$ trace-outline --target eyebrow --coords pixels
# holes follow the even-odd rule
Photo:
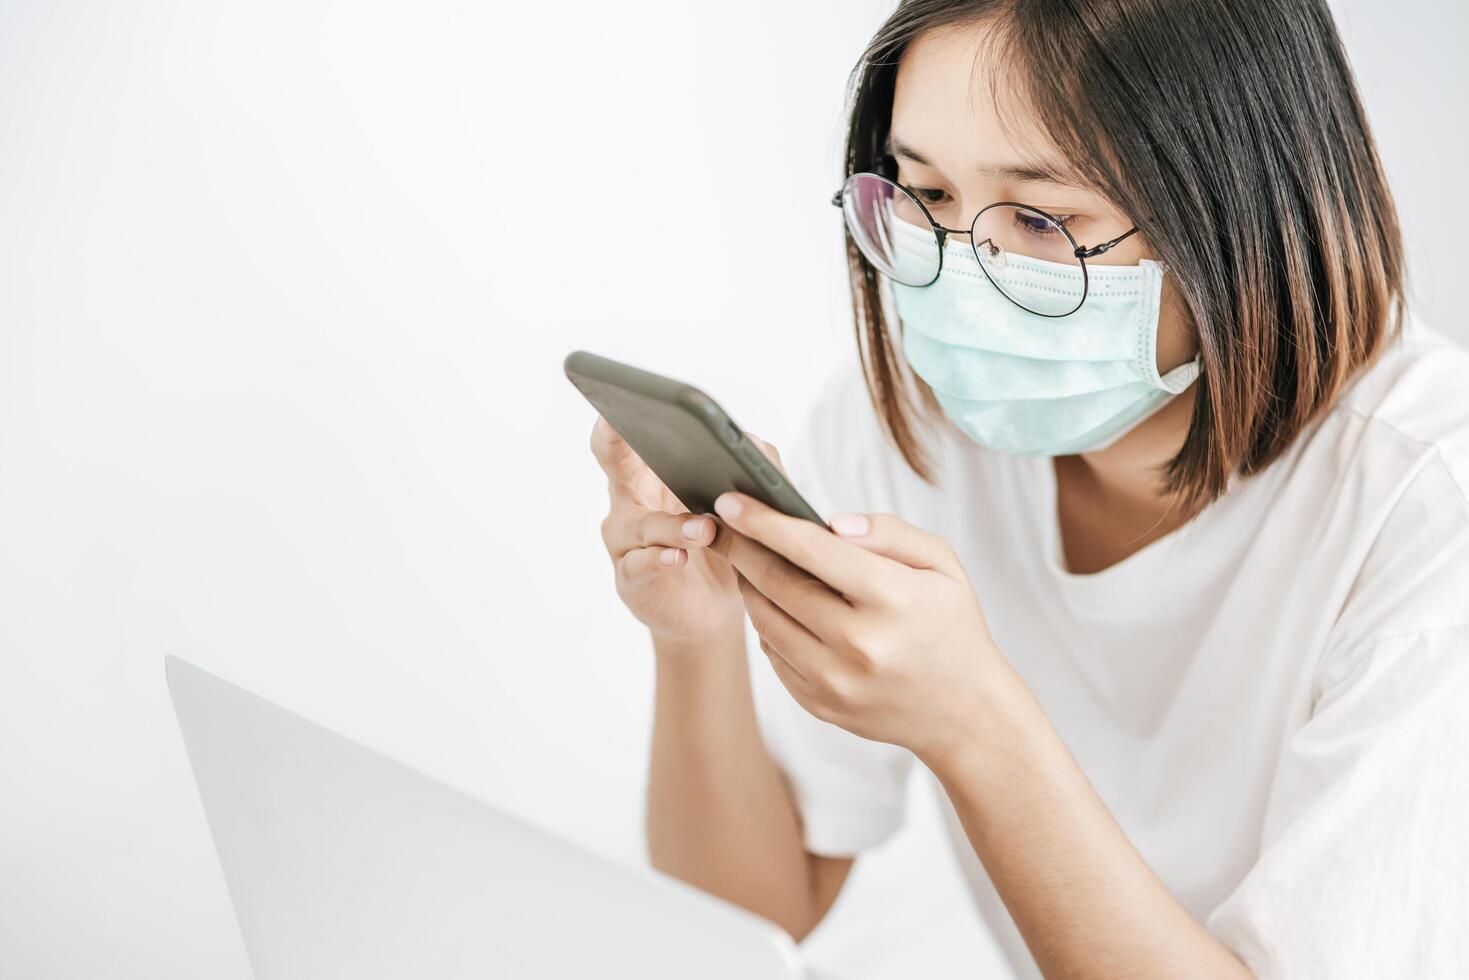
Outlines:
[[[978,173],[997,180],[1010,180],[1018,182],[1044,182],[1067,186],[1077,186],[1075,182],[1051,167],[1037,163],[1029,163],[1016,166],[1002,166],[983,164],[975,168]],[[920,165],[933,167],[932,162],[918,151],[889,134],[883,150],[890,156],[906,158]]]

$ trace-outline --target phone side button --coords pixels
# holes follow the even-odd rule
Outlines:
[[[779,478],[773,469],[769,465],[762,464],[758,466],[757,471],[762,480],[768,485],[776,487],[779,483]]]

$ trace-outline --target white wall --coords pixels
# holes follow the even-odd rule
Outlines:
[[[431,2],[55,3],[0,2],[0,974],[6,977],[245,978],[247,966],[164,689],[161,656],[176,651],[358,738],[609,854],[636,860],[651,673],[643,632],[618,604],[597,535],[605,489],[585,444],[593,413],[559,374],[562,355],[584,346],[696,380],[778,445],[791,437],[814,381],[851,352],[834,209],[844,75],[889,0],[484,4]],[[1454,3],[1385,6],[1350,0],[1345,21],[1418,257],[1419,288],[1435,321],[1469,338],[1446,287],[1459,283],[1469,202],[1456,186],[1465,161],[1465,13]],[[921,823],[863,869],[814,951],[819,961],[879,977],[917,945],[925,976],[961,976],[987,959],[931,832]]]
[[[1412,0],[1390,4],[1368,0],[1332,0],[1338,24],[1347,45],[1404,226],[1410,256],[1410,288],[1419,316],[1462,342],[1469,342],[1469,308],[1463,299],[1469,253],[1464,246],[1463,229],[1469,226],[1469,198],[1463,193],[1464,173],[1469,164],[1469,56],[1469,7],[1460,0]]]

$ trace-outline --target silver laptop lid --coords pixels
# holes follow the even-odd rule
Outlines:
[[[653,871],[621,867],[544,832],[175,657],[167,657],[166,670],[170,691],[239,924],[258,980],[453,978],[699,980],[791,980],[799,975],[794,946],[785,932],[743,910]]]

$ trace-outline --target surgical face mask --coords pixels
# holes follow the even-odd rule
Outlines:
[[[1136,266],[1089,265],[1085,303],[1066,317],[1045,317],[1017,306],[989,281],[967,239],[946,241],[941,274],[932,284],[920,288],[891,282],[902,327],[904,353],[916,374],[932,388],[945,413],[975,442],[1000,451],[1022,455],[1055,456],[1092,451],[1108,446],[1191,384],[1201,369],[1197,358],[1161,376],[1157,370],[1156,347],[1163,265],[1146,259]],[[1009,253],[1000,268],[986,267],[1021,302],[1032,291],[1070,290],[1080,298],[1084,284],[1081,269]],[[896,250],[918,256],[934,252],[933,232],[905,222],[894,222]]]

